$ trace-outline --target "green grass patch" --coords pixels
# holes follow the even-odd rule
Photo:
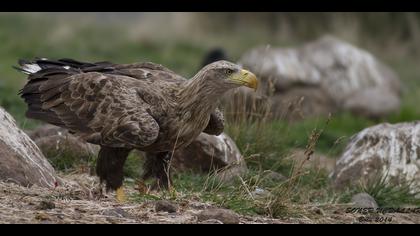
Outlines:
[[[340,202],[348,203],[353,195],[359,193],[363,192],[367,193],[373,197],[377,203],[379,207],[393,207],[395,208],[407,206],[420,206],[420,192],[414,192],[411,190],[414,182],[408,182],[404,180],[401,180],[397,182],[389,181],[386,180],[387,176],[386,175],[382,176],[377,176],[367,183],[358,185],[348,189],[343,193]]]

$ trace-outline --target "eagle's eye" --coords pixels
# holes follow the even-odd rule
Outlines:
[[[231,69],[226,69],[225,73],[228,75],[231,75],[234,71]]]

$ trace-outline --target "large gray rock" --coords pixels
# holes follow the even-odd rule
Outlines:
[[[87,160],[92,157],[97,155],[99,150],[99,146],[90,144],[82,141],[76,137],[66,132],[67,133],[62,133],[36,139],[35,143],[38,144],[37,145],[48,158],[51,158],[64,155],[70,155],[78,159]]]
[[[412,187],[412,191],[420,190],[420,122],[414,122],[401,123],[393,125],[386,123],[367,128],[352,137],[344,152],[337,162],[336,167],[330,176],[333,180],[336,187],[341,188],[353,184],[364,182],[374,181],[382,177],[392,184],[398,184],[402,182],[413,183]]]
[[[389,68],[368,52],[331,36],[325,36],[298,48],[272,48],[268,46],[257,47],[245,53],[240,60],[240,64],[254,72],[261,81],[261,85],[258,91],[259,96],[265,95],[270,97],[279,95],[283,96],[273,101],[273,117],[282,119],[281,114],[287,113],[290,107],[278,102],[284,100],[284,95],[294,90],[305,88],[309,91],[299,91],[296,98],[286,96],[287,100],[293,99],[297,101],[304,97],[309,104],[304,104],[302,113],[306,116],[327,114],[339,110],[348,110],[358,115],[377,118],[398,111],[400,103],[400,82],[398,76]]]
[[[18,128],[14,119],[2,108],[0,108],[0,180],[12,182],[25,186],[37,185],[43,187],[54,187],[56,183],[61,182],[56,176],[53,168],[35,144],[23,131]]]
[[[99,146],[87,143],[79,139],[73,135],[69,133],[66,129],[48,124],[41,126],[34,130],[27,133],[34,141],[41,150],[46,157],[50,159],[59,158],[63,156],[70,156],[76,160],[87,160],[92,157],[97,155],[99,150]]]
[[[26,132],[28,135],[32,140],[36,140],[42,138],[54,135],[58,135],[69,132],[66,129],[56,126],[48,124],[43,124],[45,125],[42,125],[33,130],[30,130]]]
[[[392,91],[388,88],[376,87],[372,87],[355,92],[351,98],[347,99],[343,102],[343,109],[347,110],[355,114],[370,118],[376,118],[383,117],[396,111],[396,110],[400,105],[400,98],[398,94]]]
[[[239,175],[242,175],[246,170],[246,164],[240,152],[235,143],[227,134],[223,133],[218,136],[210,135],[203,133],[201,133],[198,138],[187,147],[181,150],[177,150],[174,154],[172,162],[173,166],[180,171],[189,170],[193,170],[206,173],[215,170],[219,170],[217,177],[224,181],[229,181]]]

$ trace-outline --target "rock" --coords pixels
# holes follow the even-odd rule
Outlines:
[[[342,188],[352,184],[363,183],[367,183],[370,181],[378,181],[379,178],[384,178],[388,183],[399,184],[403,182],[408,183],[412,182],[411,189],[413,192],[420,189],[420,121],[409,122],[394,124],[383,123],[363,130],[351,138],[342,156],[338,159],[337,164],[333,172],[330,176],[337,188]]]
[[[391,91],[388,91],[388,88],[375,87],[373,88],[369,88],[355,92],[353,96],[347,98],[343,103],[343,109],[347,110],[355,114],[366,117],[375,119],[383,117],[396,111],[396,110],[400,105],[400,100],[399,96]]]
[[[109,209],[105,210],[102,214],[106,216],[112,217],[123,218],[128,218],[132,217],[128,212],[121,208],[112,208],[114,209]]]
[[[208,219],[210,220],[205,220],[198,223],[200,224],[223,224],[223,222],[219,220],[213,219]]]
[[[325,212],[320,208],[316,207],[312,207],[311,209],[310,207],[310,212],[313,212],[314,214],[321,215],[321,216],[325,215]]]
[[[45,201],[41,201],[38,206],[37,209],[40,210],[45,210],[54,209],[55,207],[55,206],[54,202],[50,201],[47,201],[43,200]]]
[[[43,212],[38,212],[36,213],[35,214],[35,219],[41,221],[47,221],[51,220],[51,217],[47,214]]]
[[[199,221],[203,221],[212,220],[210,219],[218,220],[225,224],[237,224],[240,222],[239,218],[237,214],[230,210],[224,209],[208,209],[201,211],[197,216]]]
[[[168,201],[164,200],[160,200],[155,202],[155,211],[158,212],[164,212],[173,213],[177,211],[178,207],[177,205]]]
[[[264,189],[257,187],[256,187],[254,191],[251,192],[252,197],[255,199],[264,199],[270,197],[272,197],[272,194],[268,191]]]
[[[48,124],[41,126],[33,131],[29,133],[31,137],[42,151],[47,158],[52,159],[58,157],[68,156],[76,159],[77,160],[87,160],[93,156],[96,156],[99,150],[99,146],[87,143],[79,139],[73,135],[69,133],[66,129]]]
[[[177,171],[194,170],[198,172],[203,172],[207,173],[213,170],[220,170],[217,176],[223,181],[231,181],[235,176],[242,175],[246,170],[246,165],[240,152],[233,140],[229,136],[224,133],[218,136],[210,135],[203,133],[201,133],[198,138],[187,147],[175,152],[172,161],[172,165]]]
[[[84,159],[86,160],[93,156],[96,156],[99,150],[98,146],[94,145],[84,142],[72,135],[67,133],[63,133],[65,134],[53,135],[37,139],[35,142],[42,151],[44,155],[48,158],[60,156],[64,155],[68,155],[74,157],[78,159]]]
[[[65,133],[67,133],[67,130],[63,128],[49,124],[46,124],[42,125],[33,130],[27,131],[28,136],[33,140],[37,140],[37,139],[49,136],[55,135],[59,135]]]
[[[14,119],[2,108],[0,108],[0,180],[13,182],[20,185],[27,186],[31,186],[35,184],[41,187],[54,187],[56,183],[62,182],[57,178],[53,168],[36,145],[23,131],[18,128]]]
[[[353,205],[353,207],[360,208],[378,208],[378,206],[374,198],[373,197],[366,193],[358,193],[352,197],[351,202]]]
[[[259,96],[268,96],[272,107],[270,109],[274,118],[296,119],[296,114],[290,117],[286,116],[290,111],[290,104],[295,105],[303,98],[302,107],[297,109],[301,111],[303,117],[323,115],[333,112],[343,110],[350,111],[357,115],[376,118],[384,116],[399,110],[400,102],[400,81],[397,75],[389,68],[368,52],[331,36],[325,36],[315,41],[308,43],[298,48],[272,48],[268,46],[261,46],[250,50],[241,57],[239,63],[254,72],[260,80],[261,85],[258,91]]]
[[[226,166],[225,168],[217,170],[216,175],[215,173],[215,178],[219,181],[225,184],[230,184],[239,179],[238,177],[242,176],[246,171],[246,168],[243,166],[238,166],[240,165],[236,166]]]

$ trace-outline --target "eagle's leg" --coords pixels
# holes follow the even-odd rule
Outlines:
[[[96,172],[100,179],[101,184],[105,181],[107,191],[111,190],[115,190],[117,195],[117,200],[120,202],[125,202],[125,195],[122,187],[123,183],[123,167],[128,155],[131,150],[123,148],[114,148],[102,146],[99,152],[96,168]]]
[[[144,169],[143,180],[151,178],[157,179],[152,188],[157,190],[162,189],[170,189],[172,185],[172,182],[170,170],[170,161],[172,154],[171,152],[149,153],[149,151],[146,155],[146,160],[144,164]]]

